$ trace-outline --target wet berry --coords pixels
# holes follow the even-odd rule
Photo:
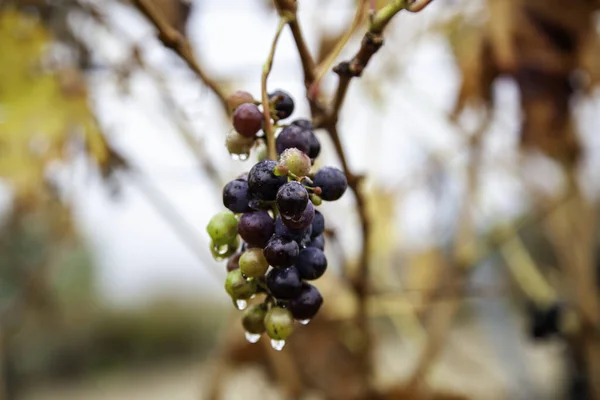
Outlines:
[[[320,195],[321,198],[326,201],[334,201],[339,199],[343,195],[347,188],[348,184],[347,180],[343,172],[336,168],[332,167],[323,167],[318,170],[314,177],[313,182],[315,187],[320,187],[322,191]]]
[[[300,250],[298,244],[294,240],[273,235],[264,249],[264,254],[267,261],[272,267],[283,268],[293,265],[297,258]]]
[[[279,119],[284,119],[289,117],[293,113],[295,105],[293,100],[291,96],[287,93],[278,89],[269,95],[269,100],[274,103],[275,107],[276,114]]]
[[[249,189],[253,197],[260,200],[264,200],[268,201],[275,200],[278,191],[281,186],[287,182],[287,178],[284,176],[276,176],[273,171],[277,163],[271,160],[265,160],[259,162],[253,166],[249,173],[248,179]]]
[[[294,267],[289,267],[284,269],[273,269],[267,274],[266,281],[267,286],[271,294],[278,299],[288,299],[296,297],[300,294],[302,283],[298,270]]]
[[[307,207],[309,196],[307,191],[303,185],[295,181],[291,181],[281,186],[276,197],[276,202],[279,212],[286,217],[299,217]]]
[[[288,304],[288,308],[296,320],[305,320],[313,318],[317,313],[322,305],[323,299],[317,288],[307,283],[303,283],[300,293],[298,296],[290,300]]]
[[[323,275],[327,268],[327,260],[323,251],[315,247],[306,247],[300,251],[298,258],[295,264],[299,271],[302,278],[306,280],[313,280],[317,279]]]
[[[248,181],[241,179],[237,179],[228,183],[223,189],[222,197],[224,206],[234,213],[242,213],[252,211],[248,204],[249,204]]]
[[[244,241],[251,247],[264,247],[268,242],[274,231],[274,219],[265,211],[255,211],[243,214],[240,218],[237,228],[238,232]]]
[[[250,138],[254,137],[262,127],[263,120],[264,118],[262,113],[256,105],[251,103],[245,103],[238,106],[233,113],[233,125],[235,130],[242,136]]]

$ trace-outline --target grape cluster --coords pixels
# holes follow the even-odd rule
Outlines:
[[[218,213],[208,222],[207,231],[211,239],[211,251],[216,259],[227,260],[227,273],[225,289],[239,310],[245,310],[242,322],[249,342],[257,342],[263,333],[267,334],[274,348],[280,350],[298,322],[305,324],[318,313],[323,301],[320,291],[309,282],[319,278],[327,271],[327,259],[324,252],[325,218],[316,208],[324,201],[336,201],[343,195],[348,185],[345,175],[337,168],[323,167],[314,172],[313,163],[322,149],[310,121],[300,118],[284,125],[279,122],[290,117],[294,109],[294,101],[286,92],[278,90],[269,94],[270,116],[277,131],[276,141],[277,162],[259,154],[259,160],[250,170],[225,185],[222,195],[223,204],[229,211]],[[234,130],[227,136],[226,146],[231,155],[246,159],[253,148],[260,148],[266,140],[263,130],[264,114],[256,100],[247,92],[237,91],[228,98]],[[248,300],[260,294],[263,300],[247,307]]]

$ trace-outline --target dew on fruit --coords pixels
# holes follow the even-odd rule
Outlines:
[[[299,320],[299,323],[303,325],[307,325],[309,324],[311,320],[309,319],[302,319],[304,320]]]
[[[241,156],[237,154],[231,153],[230,156],[231,156],[232,160],[237,161],[241,160]]]
[[[286,343],[285,340],[276,340],[272,339],[271,342],[271,347],[277,351],[281,351],[284,347]]]
[[[260,340],[261,336],[261,334],[253,334],[249,332],[245,332],[245,336],[246,340],[250,343],[256,343]]]
[[[242,310],[246,309],[246,308],[248,304],[246,300],[241,299],[237,299],[235,302],[236,306],[238,310]]]
[[[228,252],[229,248],[229,245],[227,244],[219,246],[215,246],[215,252],[219,255],[224,255]]]
[[[243,153],[239,155],[238,158],[239,161],[244,161],[248,159],[249,157],[249,153]]]

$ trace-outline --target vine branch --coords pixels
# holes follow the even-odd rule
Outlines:
[[[264,118],[264,129],[267,142],[268,153],[268,157],[274,161],[277,157],[275,146],[275,137],[272,126],[267,88],[267,80],[272,68],[273,60],[277,44],[284,27],[288,22],[288,18],[283,15],[280,19],[278,27],[272,43],[268,58],[263,66],[261,81],[261,93]]]
[[[225,93],[220,87],[207,73],[202,67],[196,58],[189,40],[176,29],[166,20],[161,12],[151,0],[133,0],[133,4],[140,10],[155,27],[159,32],[158,37],[165,47],[169,48],[177,54],[199,78],[218,98],[221,105],[229,116],[230,112]]]

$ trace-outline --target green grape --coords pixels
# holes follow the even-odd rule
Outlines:
[[[237,236],[237,228],[238,222],[234,214],[230,212],[220,212],[214,216],[209,222],[206,229],[213,242],[214,246],[219,247],[231,244],[233,243]]]
[[[305,153],[300,150],[296,148],[287,148],[281,155],[279,164],[287,168],[289,172],[297,176],[305,176],[309,174],[311,167],[311,160]]]
[[[273,307],[266,313],[264,321],[266,331],[269,337],[274,340],[285,340],[292,334],[294,323],[294,319],[290,311],[279,307]]]
[[[247,279],[243,276],[242,272],[238,269],[228,273],[226,279],[225,284],[225,288],[226,292],[230,295],[233,300],[243,300],[248,299],[256,293],[257,289],[257,285],[255,280],[251,278]]]
[[[259,277],[264,276],[269,266],[261,248],[250,248],[244,252],[240,258],[239,263],[239,267],[243,274],[249,277]]]
[[[252,305],[245,310],[243,319],[242,320],[242,324],[246,332],[253,334],[262,334],[265,330],[264,320],[266,313],[264,305],[255,304],[257,305]]]

